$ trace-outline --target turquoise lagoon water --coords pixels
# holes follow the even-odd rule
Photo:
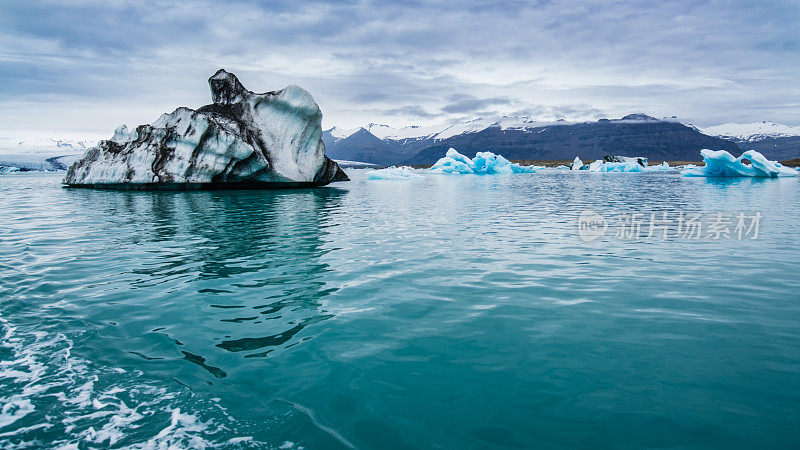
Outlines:
[[[0,333],[0,446],[156,447],[367,448],[483,448],[796,447],[800,444],[800,313],[798,232],[800,224],[800,186],[797,179],[753,180],[687,179],[673,173],[621,174],[545,173],[504,176],[429,176],[420,180],[370,181],[364,171],[349,171],[354,181],[311,190],[216,192],[124,192],[62,189],[59,174],[19,174],[0,177]],[[614,216],[651,213],[762,214],[758,237],[688,240],[679,236],[616,238]],[[609,219],[609,233],[589,243],[578,238],[577,217],[587,208]]]

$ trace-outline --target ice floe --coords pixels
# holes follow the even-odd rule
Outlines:
[[[648,165],[647,158],[641,157],[607,156],[604,159],[595,161],[582,169],[591,172],[643,172],[664,171],[673,170],[666,161],[656,165]],[[571,170],[576,170],[574,167],[580,161],[577,157]]]
[[[707,149],[702,149],[701,154],[706,165],[681,171],[684,176],[697,177],[797,177],[798,172],[775,161],[770,161],[760,153],[753,150],[747,151],[737,158],[723,150],[716,151]]]
[[[382,169],[369,170],[368,179],[373,180],[398,180],[421,179],[425,177],[408,166],[394,167],[395,166]]]
[[[531,166],[524,166],[510,162],[501,155],[497,155],[491,152],[477,152],[475,157],[471,159],[466,156],[461,154],[451,147],[447,152],[445,157],[438,160],[430,169],[431,173],[446,174],[501,174],[524,173],[533,173],[537,170]]]

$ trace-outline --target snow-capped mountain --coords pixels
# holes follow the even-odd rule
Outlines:
[[[549,126],[574,125],[581,122],[567,121],[563,119],[552,121],[542,121],[536,120],[529,116],[503,116],[482,117],[467,121],[443,123],[431,126],[409,126],[398,128],[383,124],[371,123],[364,127],[359,128],[345,129],[334,127],[328,130],[332,136],[338,139],[344,139],[363,129],[382,140],[400,141],[407,139],[424,139],[443,140],[455,136],[470,133],[476,133],[491,127],[503,130],[521,130],[538,129]],[[600,119],[604,121],[619,123],[645,123],[663,121],[674,121],[670,119],[664,119],[660,120],[641,113],[628,115],[620,119]]]
[[[767,121],[747,123],[729,123],[699,129],[703,133],[736,142],[743,150],[755,150],[776,160],[784,160],[800,158],[800,126],[790,126]]]
[[[746,141],[757,141],[769,138],[789,137],[800,136],[800,126],[790,126],[768,121],[744,123],[729,123],[703,128],[699,128],[702,132],[709,135]]]
[[[528,116],[505,116],[485,117],[472,120],[424,127],[413,126],[398,128],[372,123],[364,127],[352,129],[333,128],[325,131],[323,137],[328,154],[335,159],[354,160],[385,165],[403,163],[425,164],[435,162],[450,146],[471,157],[477,151],[492,151],[513,159],[572,160],[576,155],[586,159],[595,159],[610,154],[636,153],[657,160],[697,160],[701,148],[713,148],[741,152],[735,143],[706,135],[694,128],[683,125],[675,118],[659,119],[640,113],[625,116],[620,119],[601,119],[595,122],[540,121]]]
[[[573,124],[575,122],[557,121],[536,121],[529,117],[497,116],[496,117],[480,118],[468,121],[443,123],[431,126],[409,126],[398,128],[383,124],[371,123],[364,127],[349,129],[342,129],[335,127],[327,131],[334,137],[340,139],[344,139],[363,129],[368,131],[376,137],[382,140],[387,140],[399,141],[409,139],[425,139],[442,140],[462,134],[478,132],[490,127],[498,127],[504,130],[509,129],[522,130],[528,128],[555,125]]]

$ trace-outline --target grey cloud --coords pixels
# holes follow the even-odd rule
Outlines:
[[[552,107],[552,112],[555,117],[559,119],[563,118],[584,117],[602,118],[606,116],[604,112],[588,105],[562,105]]]
[[[425,118],[430,118],[436,116],[426,111],[418,105],[407,105],[401,107],[389,109],[381,111],[384,115],[390,115],[412,117]]]
[[[459,114],[466,113],[475,112],[492,105],[497,105],[510,104],[511,100],[505,97],[485,98],[478,98],[470,95],[460,94],[450,96],[450,103],[441,108],[442,112]]]
[[[534,118],[561,119],[572,119],[576,118],[583,119],[588,119],[592,118],[596,119],[603,118],[607,118],[608,114],[601,110],[585,104],[576,104],[572,105],[532,105],[514,112],[510,115],[519,116],[529,116]]]
[[[354,103],[371,103],[383,100],[386,100],[389,96],[389,94],[385,92],[376,90],[370,90],[358,92],[350,98]]]

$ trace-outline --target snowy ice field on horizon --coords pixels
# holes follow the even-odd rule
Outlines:
[[[58,163],[66,168],[82,156],[90,148],[96,146],[99,141],[108,138],[90,134],[79,136],[58,136],[53,134],[49,136],[34,136],[29,135],[17,138],[0,137],[0,166],[13,167],[29,170],[63,170]]]
[[[96,146],[99,141],[110,138],[113,134],[113,130],[110,130],[108,134],[100,135],[89,133],[81,135],[70,134],[66,135],[60,135],[57,133],[48,133],[48,135],[22,134],[18,136],[0,136],[0,156],[7,155],[44,154],[52,156],[81,153],[92,147]]]

